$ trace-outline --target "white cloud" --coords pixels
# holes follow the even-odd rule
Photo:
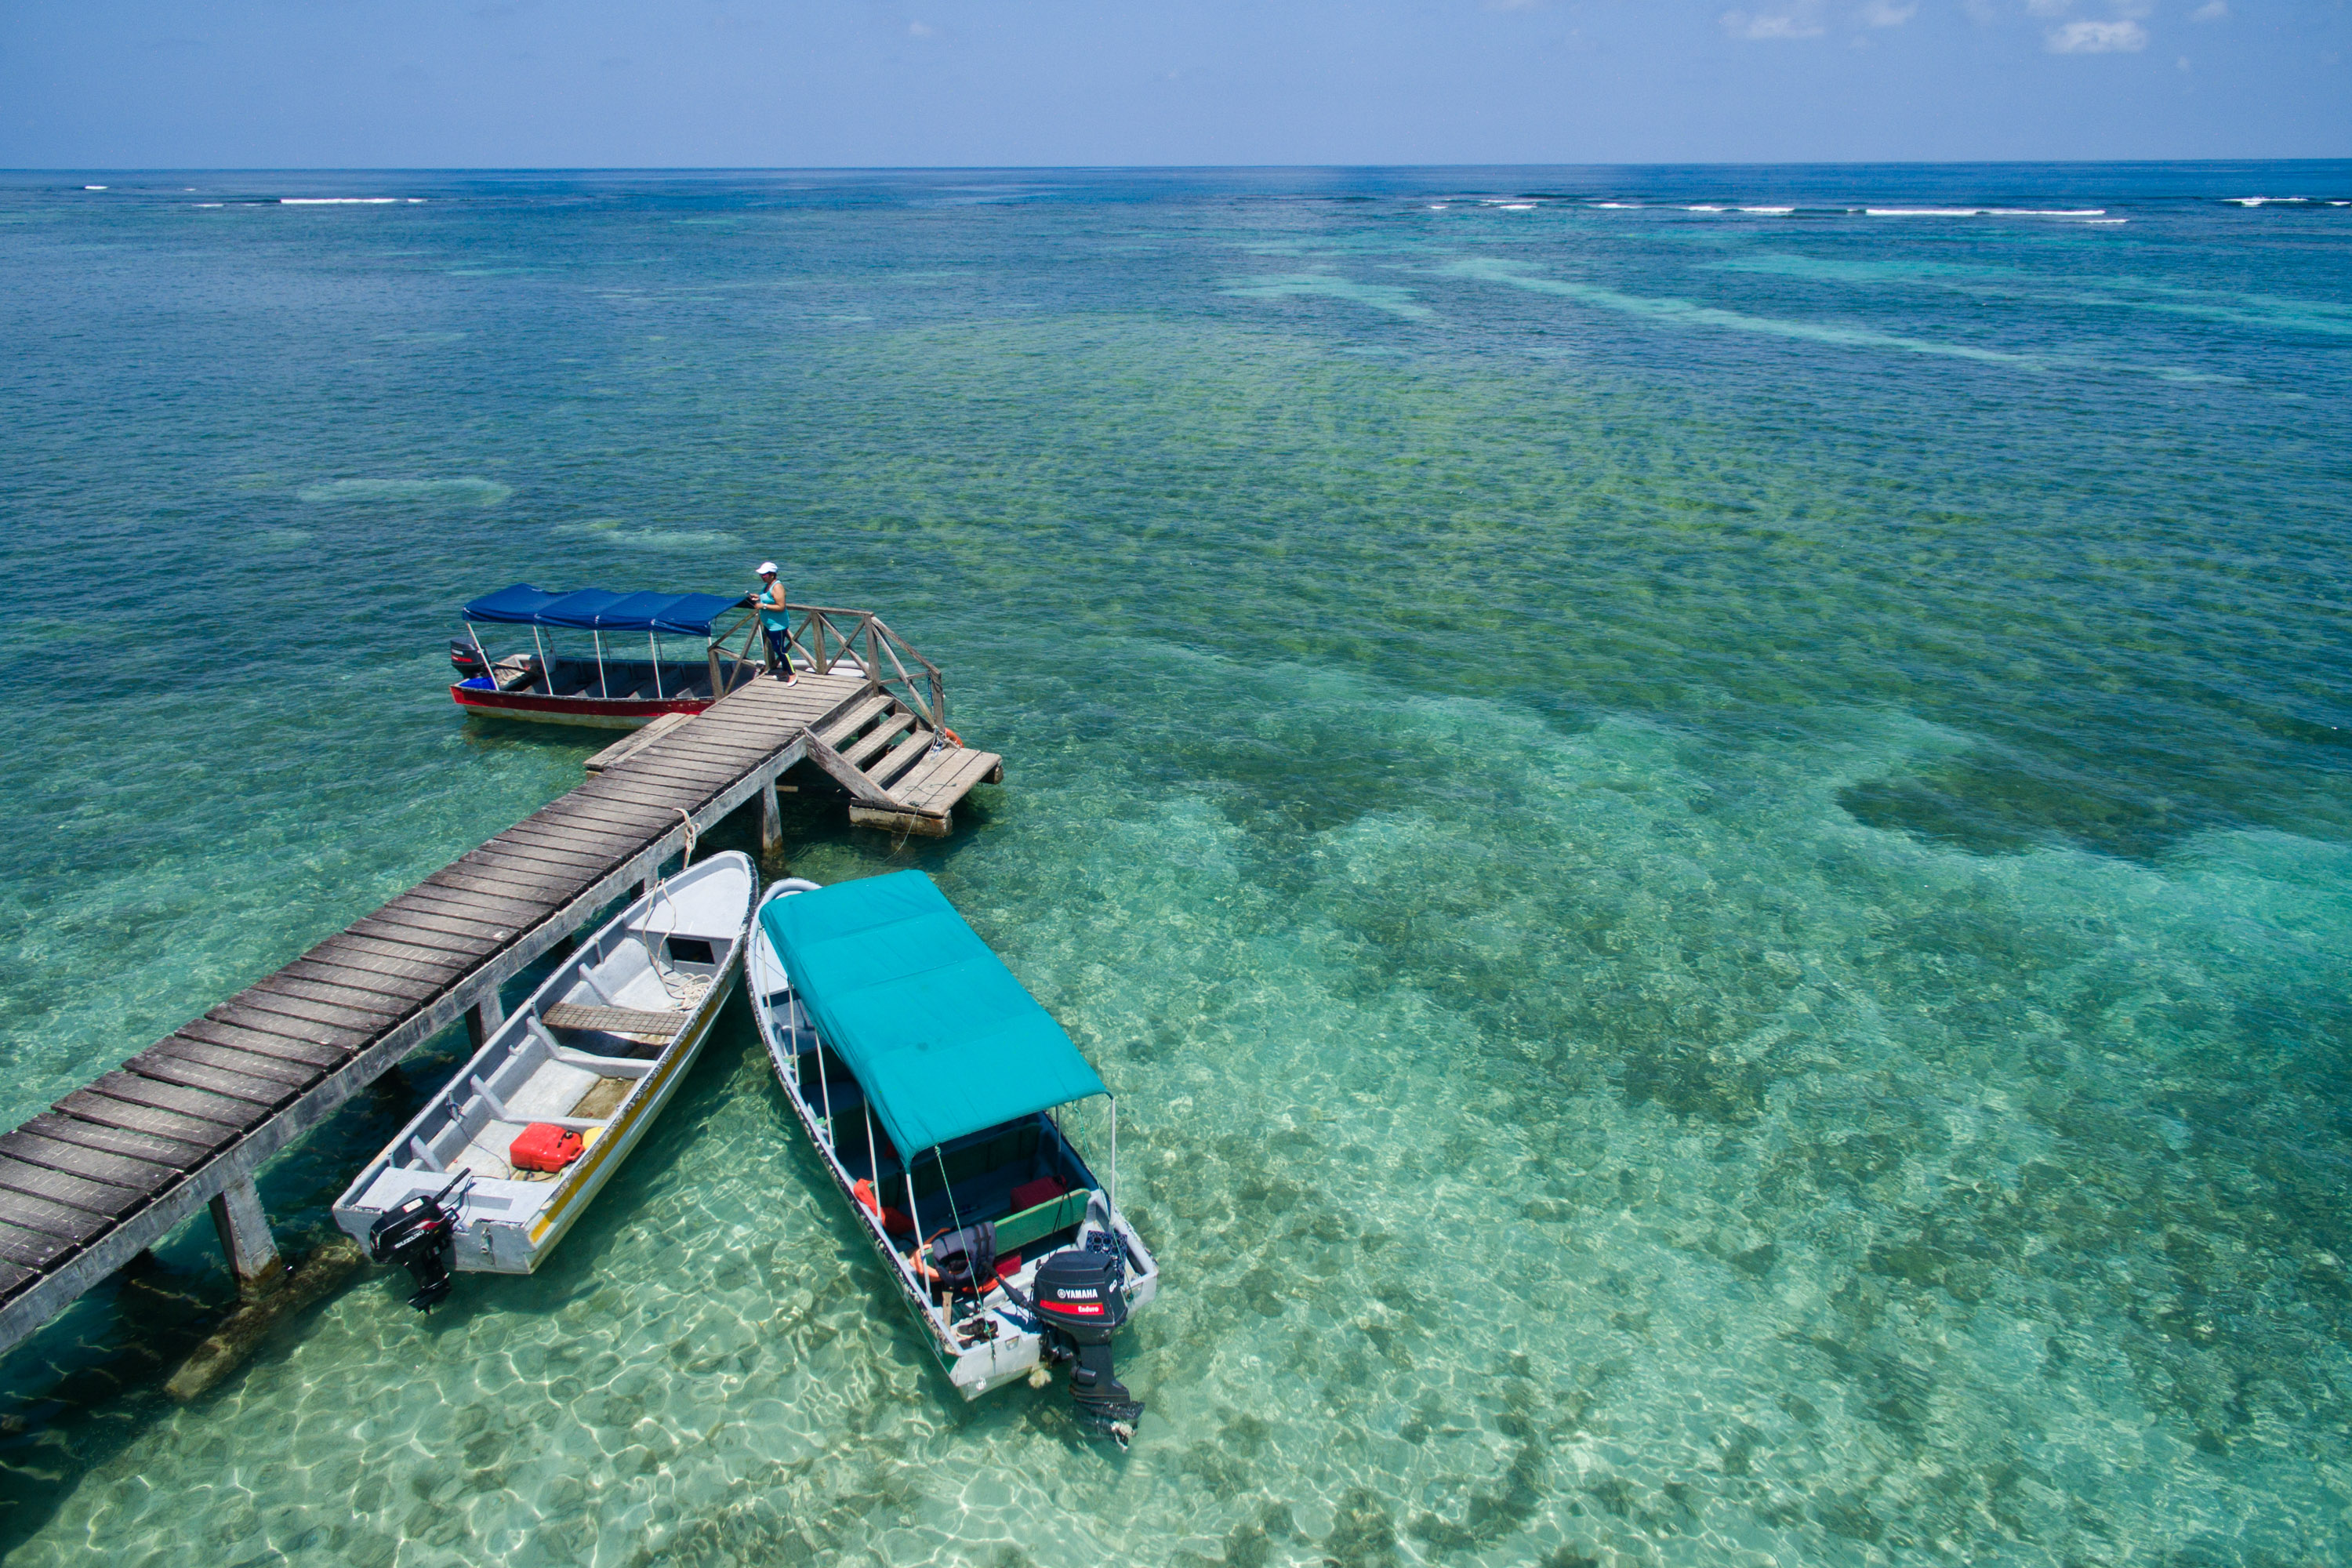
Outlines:
[[[908,30],[910,37],[918,38],[927,38],[934,36],[936,29],[918,20],[909,22]]]
[[[1777,11],[1754,13],[1728,10],[1719,18],[1723,28],[1733,36],[1753,40],[1805,38],[1820,36],[1824,30],[1822,19],[1824,0],[1793,0]]]
[[[2078,20],[2056,28],[2047,35],[2047,48],[2053,53],[2084,54],[2140,51],[2149,43],[2147,32],[2135,21],[2124,20],[2106,22]]]
[[[2208,0],[2208,2],[2192,13],[2189,20],[2200,23],[2219,21],[2226,18],[2231,14],[2227,0]]]
[[[1867,0],[1861,10],[1861,19],[1867,26],[1874,27],[1889,27],[1900,26],[1908,21],[1917,11],[1917,0]]]

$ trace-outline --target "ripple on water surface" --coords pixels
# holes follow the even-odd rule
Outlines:
[[[1843,784],[1949,744],[1936,733],[1865,721],[1849,745],[1780,747],[1696,769],[1686,740],[1638,722],[1565,737],[1489,702],[1393,700],[1349,679],[1181,662],[1160,673],[1307,696],[1262,738],[1298,745],[1343,729],[1394,752],[1465,755],[1452,808],[1374,811],[1292,837],[1198,790],[1143,800],[1120,772],[1037,751],[990,826],[1013,842],[949,887],[1122,1089],[1125,1199],[1165,1256],[1171,1290],[1127,1336],[1124,1366],[1151,1406],[1145,1440],[1120,1460],[1075,1435],[1055,1394],[955,1405],[815,1179],[740,1018],[586,1226],[530,1281],[466,1279],[452,1308],[420,1320],[371,1278],[213,1403],[158,1418],[77,1487],[21,1561],[67,1561],[88,1541],[131,1560],[199,1542],[206,1554],[404,1562],[904,1561],[1254,1560],[1874,1561],[1889,1552],[2047,1561],[2160,1552],[2188,1519],[2221,1536],[2274,1531],[2281,1500],[2323,1509],[2332,1488],[2318,1451],[2291,1439],[2304,1380],[2344,1376],[2340,1341],[2221,1260],[2252,1247],[2291,1268],[2327,1267],[2287,1219],[2250,1215],[2231,1151],[2294,1110],[2294,1093],[2211,1098],[2255,1064],[2215,1003],[2215,970],[2258,977],[2288,1019],[2336,1008],[2308,965],[2343,952],[2346,910],[2309,873],[2317,846],[2223,836],[2152,868],[2060,849],[1991,861],[1862,827],[1834,804]],[[2126,1019],[2146,1048],[2129,1060],[2084,1047],[2082,1019]]]
[[[112,205],[12,209],[6,552],[29,614],[0,626],[41,739],[1,753],[15,984],[0,989],[13,1121],[569,787],[597,742],[456,718],[445,692],[452,606],[514,579],[739,592],[770,554],[827,604],[870,604],[948,671],[957,727],[1011,761],[944,843],[890,844],[809,796],[788,806],[791,869],[823,880],[925,866],[1122,1092],[1122,1193],[1169,1271],[1120,1355],[1151,1414],[1125,1458],[1081,1437],[1058,1391],[956,1402],[799,1144],[740,1007],[652,1136],[539,1277],[467,1280],[428,1319],[368,1270],[194,1405],[164,1405],[150,1363],[226,1294],[199,1226],[12,1361],[0,1494],[12,1563],[1396,1564],[2306,1563],[2347,1559],[2346,973],[2352,968],[2344,731],[2342,270],[2319,209],[2158,203],[2134,174],[1796,175],[1652,173],[1634,189],[1571,171],[1325,191],[1358,176],[1078,177],[992,205],[925,176],[505,184],[261,227]],[[449,1039],[271,1166],[264,1195],[294,1241],[459,1047]],[[2093,208],[2131,220],[1815,218],[1866,206]],[[165,556],[171,622],[117,631]],[[1690,215],[1692,201],[1810,216]]]

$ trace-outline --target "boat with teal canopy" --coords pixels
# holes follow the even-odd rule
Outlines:
[[[919,870],[839,884],[804,898],[776,900],[762,906],[760,920],[820,1034],[863,1087],[881,1128],[898,1148],[918,1153],[1028,1114],[1108,1092],[1066,1034]]]
[[[729,690],[753,679],[759,668],[722,645],[752,624],[747,595],[589,588],[549,590],[519,582],[468,601],[460,608],[465,635],[450,642],[450,657],[458,677],[450,692],[461,709],[488,716],[614,728],[633,728],[665,715],[698,713]],[[528,628],[529,647],[494,653],[484,638],[500,628]],[[683,658],[664,637],[700,639]],[[646,659],[632,657],[641,645]]]
[[[1160,1268],[1117,1204],[1117,1101],[1063,1028],[920,870],[819,887],[799,879],[775,883],[762,900],[745,962],[755,1016],[790,1103],[959,1392],[968,1399],[1026,1376],[1042,1387],[1055,1365],[1069,1364],[1075,1409],[1086,1426],[1126,1442],[1142,1408],[1117,1381],[1109,1341],[1131,1310],[1156,1296]],[[1097,1100],[1108,1131],[1104,1181],[1076,1144],[1074,1107]]]

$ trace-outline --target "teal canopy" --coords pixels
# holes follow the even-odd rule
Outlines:
[[[1066,1035],[920,871],[908,870],[770,900],[761,907],[761,921],[821,1037],[857,1078],[891,1141],[907,1158],[954,1139],[1107,1089]]]

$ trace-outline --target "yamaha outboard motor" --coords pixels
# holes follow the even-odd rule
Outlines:
[[[376,1264],[397,1264],[407,1268],[416,1287],[407,1304],[425,1312],[449,1294],[455,1251],[456,1215],[444,1205],[459,1187],[471,1180],[471,1173],[462,1173],[433,1197],[413,1196],[380,1217],[369,1230],[369,1253]]]
[[[470,638],[451,638],[449,645],[450,660],[461,680],[486,675],[489,673]]]
[[[1145,1407],[1116,1379],[1112,1338],[1128,1319],[1123,1243],[1113,1232],[1088,1231],[1082,1247],[1053,1253],[1037,1267],[1033,1279],[1034,1303],[1024,1301],[1045,1331],[1049,1352],[1055,1361],[1074,1360],[1070,1391],[1081,1420],[1126,1447]]]

